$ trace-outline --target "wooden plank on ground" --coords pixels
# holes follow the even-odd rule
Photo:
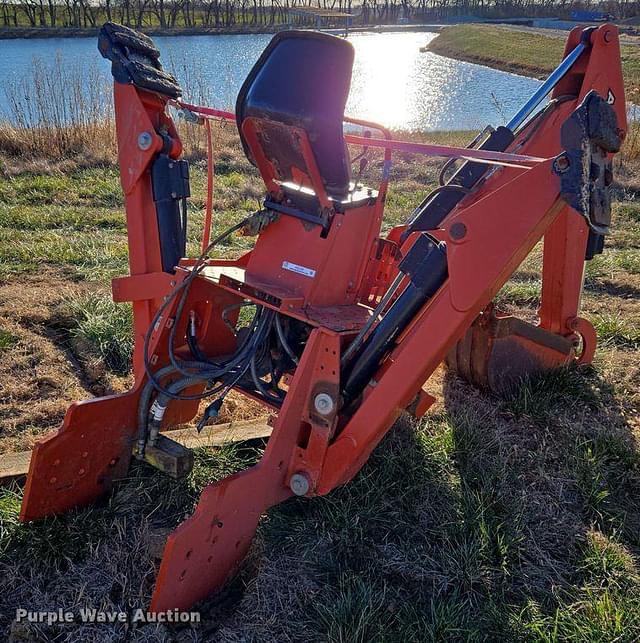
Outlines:
[[[23,451],[25,452],[9,453],[0,455],[0,479],[10,479],[26,475],[28,470],[31,457],[31,451]]]
[[[267,423],[267,418],[263,417],[255,420],[241,421],[224,424],[206,426],[199,435],[194,426],[186,429],[181,429],[165,432],[168,437],[188,448],[194,449],[210,446],[219,446],[226,443],[245,441],[258,438],[268,437],[273,429]]]
[[[199,435],[195,428],[180,429],[166,432],[167,436],[190,449],[203,448],[267,437],[271,434],[272,428],[267,423],[267,418],[263,417],[255,420],[241,421],[216,425],[206,426]],[[31,451],[0,454],[0,484],[22,477],[27,474],[31,457]]]

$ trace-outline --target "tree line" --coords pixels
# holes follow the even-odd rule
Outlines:
[[[351,13],[351,25],[369,25],[402,22],[425,22],[463,16],[494,17],[523,16],[546,16],[569,17],[572,10],[596,10],[608,12],[619,19],[638,14],[640,0],[612,0],[594,3],[582,0],[149,0],[0,0],[0,27],[95,28],[106,20],[112,20],[137,29],[156,27],[166,29],[203,27],[208,28],[231,29],[239,27],[266,27],[282,25],[315,25],[315,19],[296,15],[293,10],[305,8],[320,8]],[[345,24],[340,19],[327,19],[322,22],[327,26]]]

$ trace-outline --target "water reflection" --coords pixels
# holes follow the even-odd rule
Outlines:
[[[364,118],[380,121],[387,126],[417,130],[468,129],[482,127],[488,123],[497,124],[503,123],[533,93],[540,83],[536,80],[442,57],[432,53],[422,53],[419,48],[434,38],[437,34],[417,33],[400,34],[357,34],[350,38],[356,49],[353,84],[347,110]]]
[[[356,51],[352,87],[347,107],[347,114],[380,122],[390,127],[425,131],[480,128],[489,123],[496,125],[508,119],[539,85],[539,81],[427,53],[421,53],[419,49],[436,36],[432,32],[378,34],[366,33],[349,35]],[[215,107],[232,108],[239,88],[251,67],[271,38],[270,34],[269,35],[166,37],[157,39],[166,68],[172,69],[186,89],[185,96],[196,101],[205,98]],[[106,82],[110,82],[108,64],[100,59],[94,38],[74,39],[0,40],[0,82],[18,78],[29,78],[32,62],[35,56],[46,64],[59,52],[63,63],[71,67],[91,64],[97,66]],[[0,90],[0,109],[6,112],[7,96]]]

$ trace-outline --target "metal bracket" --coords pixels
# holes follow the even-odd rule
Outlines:
[[[561,127],[561,144],[565,151],[555,159],[553,169],[560,177],[562,198],[574,209],[586,219],[591,229],[597,234],[604,235],[608,233],[611,220],[611,203],[610,186],[612,182],[612,163],[608,155],[619,151],[622,141],[615,110],[592,89]]]

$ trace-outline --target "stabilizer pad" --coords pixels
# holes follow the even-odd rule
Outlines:
[[[174,76],[164,71],[159,60],[160,53],[150,38],[144,34],[113,22],[106,22],[100,30],[98,40],[98,48],[102,56],[112,62],[112,74],[117,83],[132,84],[141,89],[158,93],[171,98],[176,99],[182,95],[182,90]]]

